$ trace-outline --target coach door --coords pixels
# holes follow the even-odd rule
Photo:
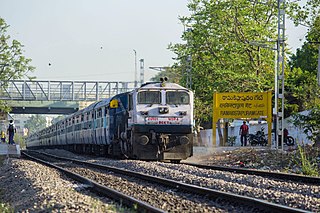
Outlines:
[[[110,131],[110,118],[109,111],[108,107],[105,107],[104,110],[104,132],[105,136],[104,140],[105,144],[110,144],[109,136],[110,134],[109,135]]]

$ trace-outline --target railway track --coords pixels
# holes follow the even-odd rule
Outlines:
[[[142,201],[136,199],[123,193],[117,191],[108,187],[102,185],[90,179],[76,173],[68,170],[61,167],[48,162],[30,153],[26,153],[25,151],[22,151],[22,155],[30,159],[45,165],[52,168],[56,169],[63,173],[70,178],[75,180],[85,185],[88,189],[92,191],[112,198],[120,203],[122,203],[131,208],[139,212],[146,212],[163,213],[164,211],[160,209],[154,207]]]
[[[181,163],[181,164],[198,167],[199,168],[213,170],[224,171],[242,174],[255,175],[272,178],[279,179],[283,181],[295,181],[303,183],[312,184],[320,184],[320,178],[318,177],[307,176],[295,174],[282,173],[278,172],[272,172],[260,170],[250,169],[235,168],[218,166],[200,164],[190,163]]]
[[[177,211],[181,212],[189,209],[203,211],[205,209],[196,209],[200,207],[195,203],[204,203],[207,210],[212,211],[217,210],[217,205],[220,211],[227,211],[258,212],[308,212],[303,210],[273,203],[258,199],[226,192],[215,190],[208,188],[184,183],[180,181],[171,180],[126,170],[104,165],[87,162],[69,158],[63,158],[46,154],[46,158],[54,158],[59,160],[55,164],[63,165],[70,169],[71,168],[76,168],[75,164],[85,166],[87,167],[81,171],[94,168],[105,171],[106,170],[114,174],[121,175],[121,179],[125,179],[130,182],[137,182],[137,179],[144,181],[141,185],[145,186],[152,184],[152,188],[158,188],[159,191],[169,192],[166,196],[172,192],[176,196],[171,196],[169,200],[162,200],[162,204],[152,203],[148,205],[152,206],[157,206],[156,209],[160,209],[166,211]],[[146,200],[156,200],[160,198],[163,199],[160,194],[152,198],[148,196]],[[188,209],[182,209],[186,207],[179,206],[179,203],[186,203],[188,207]],[[178,197],[188,197],[187,201]],[[166,206],[173,206],[177,204],[177,207],[169,208]],[[62,160],[69,162],[69,163],[58,162]],[[159,188],[158,184],[165,187],[166,188]],[[96,175],[103,172],[99,171],[94,174]],[[78,174],[80,170],[76,169]],[[72,162],[72,166],[70,166],[70,162]],[[109,177],[106,181],[111,179]],[[40,154],[44,156],[44,153]],[[189,206],[193,204],[195,206]]]

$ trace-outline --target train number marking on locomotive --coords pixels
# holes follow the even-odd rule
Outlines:
[[[146,120],[146,124],[157,124],[161,125],[174,124],[181,124],[182,118],[174,117],[168,117],[164,118],[158,117],[147,117]]]

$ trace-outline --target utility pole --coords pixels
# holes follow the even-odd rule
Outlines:
[[[144,59],[141,59],[139,60],[140,64],[140,84],[141,86],[144,82]]]
[[[190,89],[192,88],[192,72],[191,74],[192,70],[192,59],[191,55],[188,55],[187,58],[187,66],[186,73],[187,77],[186,82],[186,87]]]
[[[276,125],[276,129],[275,133],[276,137],[276,148],[279,149],[280,144],[282,151],[283,149],[284,135],[283,136],[284,122],[284,97],[285,99],[284,93],[285,95],[284,86],[284,69],[285,47],[285,0],[278,0],[278,29],[277,52],[277,73],[275,76],[275,103]],[[278,145],[279,136],[281,136],[281,140],[279,145]]]
[[[192,89],[192,56],[190,52],[187,56],[186,63],[186,87],[190,89]],[[187,28],[187,32],[193,33],[192,32],[192,28]],[[189,43],[187,39],[187,46],[189,49]]]
[[[135,67],[134,82],[134,87],[137,88],[137,53],[135,49],[133,49],[135,57]]]

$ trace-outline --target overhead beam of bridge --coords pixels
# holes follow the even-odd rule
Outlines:
[[[83,104],[79,102],[71,101],[58,101],[60,102],[52,101],[9,101],[8,104],[12,109],[11,113],[18,114],[70,114],[75,112],[82,108],[83,108]]]

